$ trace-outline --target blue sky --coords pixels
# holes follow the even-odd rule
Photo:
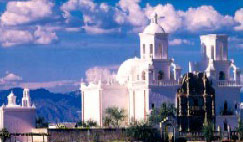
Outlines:
[[[243,52],[243,1],[239,0],[169,0],[165,1],[149,0],[63,0],[23,0],[19,1],[11,0],[0,0],[0,74],[1,80],[0,85],[0,89],[4,89],[17,86],[33,88],[44,87],[54,91],[68,91],[74,89],[78,89],[81,78],[85,78],[85,73],[87,69],[95,67],[110,68],[116,67],[125,60],[139,55],[139,39],[138,35],[149,22],[148,16],[155,11],[160,16],[166,17],[159,20],[159,24],[170,34],[169,44],[169,56],[175,59],[175,62],[182,66],[184,72],[188,71],[187,67],[188,61],[192,60],[196,61],[200,59],[200,46],[199,35],[213,33],[223,33],[229,35],[229,57],[235,59],[235,63],[241,68],[243,68],[242,56]]]

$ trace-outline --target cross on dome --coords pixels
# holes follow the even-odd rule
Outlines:
[[[158,19],[158,15],[155,11],[151,16],[150,20],[151,20],[150,24],[144,29],[143,33],[147,33],[151,34],[158,33],[165,33],[164,29],[158,24]],[[160,18],[165,18],[163,17],[159,17]]]
[[[157,25],[158,21],[157,23],[158,17],[158,16],[156,12],[154,14],[153,12],[151,19],[151,23],[156,23]]]

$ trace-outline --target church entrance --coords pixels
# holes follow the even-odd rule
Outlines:
[[[177,130],[176,127],[177,126],[176,119],[173,117],[168,117],[166,118],[160,123],[160,127],[161,131],[162,140],[165,141],[175,142]]]

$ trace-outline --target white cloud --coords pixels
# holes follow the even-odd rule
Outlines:
[[[222,15],[218,12],[211,6],[200,6],[202,7],[194,8],[189,8],[186,12],[180,11],[179,13],[181,17],[183,17],[185,25],[184,25],[187,30],[195,32],[196,31],[205,29],[206,30],[216,30],[223,27],[232,26],[234,23],[233,18],[227,15]]]
[[[86,74],[86,81],[89,82],[93,82],[97,83],[100,80],[104,82],[106,82],[110,80],[114,79],[114,72],[116,72],[119,66],[112,66],[100,67],[96,66],[96,67],[91,68],[87,70],[85,74]]]
[[[6,47],[7,47],[20,44],[24,44],[31,43],[33,40],[34,39],[32,34],[28,31],[20,30],[10,29],[8,30],[3,30],[1,33],[0,40],[3,46]]]
[[[1,78],[0,79],[0,89],[8,89],[10,85],[11,86],[15,86],[19,84],[22,80],[22,76],[21,78],[20,76],[13,73],[11,73],[7,72],[5,76]]]
[[[22,77],[19,76],[15,74],[11,73],[7,73],[6,76],[1,79],[1,81],[5,82],[8,81],[18,81],[22,80]]]
[[[174,40],[170,40],[169,43],[171,45],[176,45],[187,44],[191,45],[194,43],[189,41],[190,40],[182,39],[172,39]]]
[[[156,12],[157,13],[159,17],[165,17],[160,19],[159,20],[159,24],[164,28],[166,32],[175,32],[178,30],[193,32],[210,31],[218,30],[219,29],[223,27],[231,27],[234,25],[234,21],[232,17],[227,15],[222,15],[218,12],[211,6],[202,6],[195,8],[190,8],[186,11],[176,11],[172,4],[168,4],[164,5],[158,4],[157,6],[153,7],[148,4],[145,9],[145,12],[148,18],[152,13]]]
[[[36,24],[42,20],[46,18],[55,18],[52,11],[54,4],[52,3],[48,0],[32,0],[28,1],[12,1],[8,2],[6,8],[5,12],[1,15],[0,22],[0,32],[1,36],[0,37],[0,41],[3,47],[10,47],[15,45],[26,44],[48,44],[52,43],[53,40],[57,40],[58,39],[55,32],[52,32],[56,30],[56,29],[48,27],[47,24],[37,25]],[[23,24],[28,24],[28,27],[27,25]],[[55,25],[51,26],[55,27]]]
[[[3,47],[10,47],[15,45],[26,44],[48,44],[53,43],[51,42],[58,39],[58,36],[57,38],[56,33],[52,31],[53,30],[46,27],[37,26],[36,30],[27,30],[11,29],[7,29],[0,31],[0,32],[2,35],[0,37],[0,42],[1,42]]]
[[[105,3],[95,3],[91,0],[69,0],[69,1],[63,4],[61,8],[61,9],[64,13],[64,18],[66,18],[66,23],[69,24],[74,21],[71,19],[75,19],[71,13],[73,11],[78,11],[82,12],[82,23],[80,23],[81,27],[88,33],[102,33],[119,32],[119,28],[117,27],[117,23],[113,20],[114,12],[115,7],[112,7]],[[75,25],[77,24],[76,22]]]
[[[110,33],[118,32],[120,30],[116,28],[109,29],[105,29],[97,27],[91,26],[86,26],[88,25],[81,27],[84,28],[87,33],[95,34]]]
[[[229,44],[230,48],[236,48],[243,49],[243,38],[234,36],[230,37],[229,38]]]
[[[79,89],[80,81],[72,80],[60,80],[54,81],[36,82],[28,82],[24,81],[22,77],[13,73],[11,73],[7,72],[5,76],[1,78],[0,79],[0,89],[10,89],[15,87],[19,87],[32,89],[36,89],[43,88],[47,89],[51,91],[60,92],[65,92],[73,90],[77,90]]]
[[[173,5],[169,4],[164,5],[158,4],[157,6],[153,7],[148,4],[146,7],[145,12],[148,18],[151,14],[155,12],[157,13],[159,17],[163,17],[165,18],[160,18],[158,21],[159,24],[164,28],[166,32],[174,32],[180,28],[181,28],[182,24],[182,17],[179,16],[178,12],[174,9]]]
[[[71,11],[79,10],[83,15],[83,23],[80,23],[86,31],[86,32],[97,33],[120,32],[120,30],[127,32],[141,32],[143,28],[147,25],[151,14],[155,12],[161,17],[165,17],[159,19],[159,23],[166,31],[171,33],[179,31],[199,32],[206,31],[214,31],[226,28],[232,29],[236,22],[241,23],[241,16],[242,10],[240,10],[236,13],[235,18],[228,15],[224,15],[215,10],[212,6],[205,5],[195,8],[190,8],[185,11],[176,10],[172,4],[164,4],[166,5],[159,4],[155,6],[148,4],[143,8],[140,5],[141,0],[121,0],[113,6],[111,6],[105,3],[96,3],[92,0],[70,0],[62,5],[62,9],[64,12],[64,17],[67,18],[67,21],[71,20],[72,15]],[[240,26],[235,28],[239,30],[242,27]]]
[[[141,9],[140,4],[139,6],[140,0],[121,0],[115,5],[117,6],[122,10],[116,10],[115,17],[114,17],[116,22],[120,24],[129,23],[134,26],[136,27],[145,26],[147,22],[147,19],[142,8]]]
[[[243,8],[240,9],[235,12],[234,20],[239,24],[235,27],[233,28],[237,31],[242,31],[243,29]]]
[[[36,31],[34,33],[34,37],[36,38],[35,43],[40,44],[50,44],[53,40],[57,40],[58,39],[55,32],[51,32],[53,31],[47,29],[40,26],[38,26]]]
[[[80,85],[80,81],[70,80],[57,80],[59,81],[55,81],[39,82],[27,82],[21,83],[17,86],[24,88],[35,89],[43,88],[51,90],[58,90],[55,88],[61,89],[59,88],[64,87],[63,89],[71,88],[75,88],[75,86],[77,90],[78,89],[77,85],[78,86]]]
[[[54,4],[50,2],[47,0],[32,0],[30,1],[16,1],[8,2],[6,7],[6,11],[2,14],[1,19],[1,23],[5,25],[16,25],[20,24],[27,23],[39,20],[39,19],[47,17],[51,15],[52,13],[52,8]]]

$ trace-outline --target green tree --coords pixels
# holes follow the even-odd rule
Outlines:
[[[163,103],[159,108],[156,108],[152,109],[151,113],[149,117],[149,122],[153,125],[159,124],[162,121],[167,117],[170,116],[175,116],[176,112],[176,107],[175,109],[174,104],[167,103]]]
[[[212,123],[211,122],[207,122],[205,121],[203,125],[203,135],[207,142],[211,142],[213,139],[213,131],[214,127]]]
[[[48,122],[46,122],[44,117],[37,117],[36,120],[36,127],[39,128],[47,128],[48,126]]]
[[[243,138],[243,124],[242,120],[240,120],[238,126],[238,128],[236,130],[238,133],[239,140],[242,140]]]
[[[97,126],[97,122],[92,120],[90,120],[86,121],[82,122],[84,121],[78,121],[75,126],[76,127],[96,127]]]
[[[124,120],[125,116],[125,111],[124,109],[120,109],[117,107],[108,107],[105,111],[104,125],[107,126],[118,127],[120,126],[122,121]]]
[[[0,132],[2,142],[5,142],[9,137],[10,139],[10,134],[7,130],[6,128],[3,128]]]
[[[133,125],[129,126],[126,130],[126,132],[125,130],[127,136],[131,138],[130,139],[137,141],[150,142],[157,142],[161,141],[160,131],[159,133],[158,129],[154,128],[150,125],[147,123],[136,123]]]

